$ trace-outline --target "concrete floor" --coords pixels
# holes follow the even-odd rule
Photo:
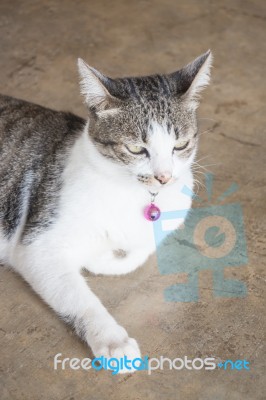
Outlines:
[[[53,371],[53,358],[56,353],[63,353],[64,357],[86,358],[90,352],[35,294],[21,278],[5,268],[1,268],[1,400],[57,399],[64,400],[160,399],[211,400],[265,399],[265,351],[263,354],[263,337],[265,330],[265,274],[265,139],[266,113],[265,76],[266,54],[266,6],[264,0],[202,1],[146,0],[130,1],[86,0],[66,1],[45,0],[1,0],[0,5],[0,88],[1,92],[57,109],[71,110],[85,117],[86,113],[80,96],[76,68],[76,57],[83,57],[87,62],[111,76],[142,74],[173,71],[209,48],[213,50],[215,58],[212,85],[204,94],[204,100],[200,109],[201,131],[209,130],[201,138],[199,158],[207,156],[203,161],[215,175],[213,194],[214,200],[235,181],[240,189],[223,203],[240,202],[243,209],[249,260],[248,265],[225,268],[225,277],[242,280],[247,286],[249,292],[245,298],[217,298],[213,296],[211,269],[199,273],[200,301],[188,303],[164,301],[163,290],[168,286],[186,280],[186,274],[161,276],[157,267],[155,257],[135,273],[121,278],[106,277],[88,278],[92,287],[110,311],[139,343],[143,354],[152,357],[214,357],[218,360],[245,359],[250,362],[251,371],[222,371],[156,370],[149,377],[146,372],[117,376],[104,372],[72,370]]]

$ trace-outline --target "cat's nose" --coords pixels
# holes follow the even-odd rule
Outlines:
[[[165,184],[171,179],[172,175],[170,172],[163,172],[163,173],[156,175],[155,174],[155,179],[159,181],[161,184]]]

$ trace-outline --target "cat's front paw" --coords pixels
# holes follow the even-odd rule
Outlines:
[[[92,348],[94,354],[97,358],[102,357],[106,358],[107,364],[110,357],[118,360],[122,359],[125,360],[125,356],[128,361],[122,368],[117,368],[117,373],[131,373],[136,370],[131,364],[132,361],[137,358],[141,358],[141,355],[139,347],[135,339],[129,337],[125,329],[118,325],[116,325],[109,329],[108,328],[108,332],[104,333],[101,342]],[[108,369],[114,370],[113,366],[117,367],[118,363],[115,359]]]

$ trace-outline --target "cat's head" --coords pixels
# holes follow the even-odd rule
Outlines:
[[[158,190],[165,185],[169,185],[179,178],[192,163],[196,152],[198,139],[197,130],[196,111],[200,92],[209,82],[212,53],[208,51],[183,68],[171,74],[140,77],[112,79],[105,76],[79,59],[78,64],[81,77],[81,88],[90,113],[88,135],[100,154],[111,162],[120,165],[130,175],[151,190]]]

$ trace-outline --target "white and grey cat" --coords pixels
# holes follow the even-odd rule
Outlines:
[[[136,358],[141,356],[138,344],[114,319],[90,289],[80,273],[83,268],[95,274],[126,274],[141,266],[150,254],[155,251],[152,222],[144,218],[143,209],[150,203],[151,193],[157,193],[156,203],[162,211],[191,208],[191,200],[180,192],[184,185],[193,188],[193,178],[191,169],[195,156],[198,140],[196,114],[199,93],[208,84],[212,56],[210,50],[177,72],[167,75],[114,79],[108,78],[82,61],[78,62],[81,79],[81,87],[89,112],[87,121],[69,113],[58,112],[5,96],[0,96],[0,260],[14,268],[59,315],[74,326],[76,331],[90,346],[95,356]],[[176,223],[176,228],[181,224],[181,220]]]

